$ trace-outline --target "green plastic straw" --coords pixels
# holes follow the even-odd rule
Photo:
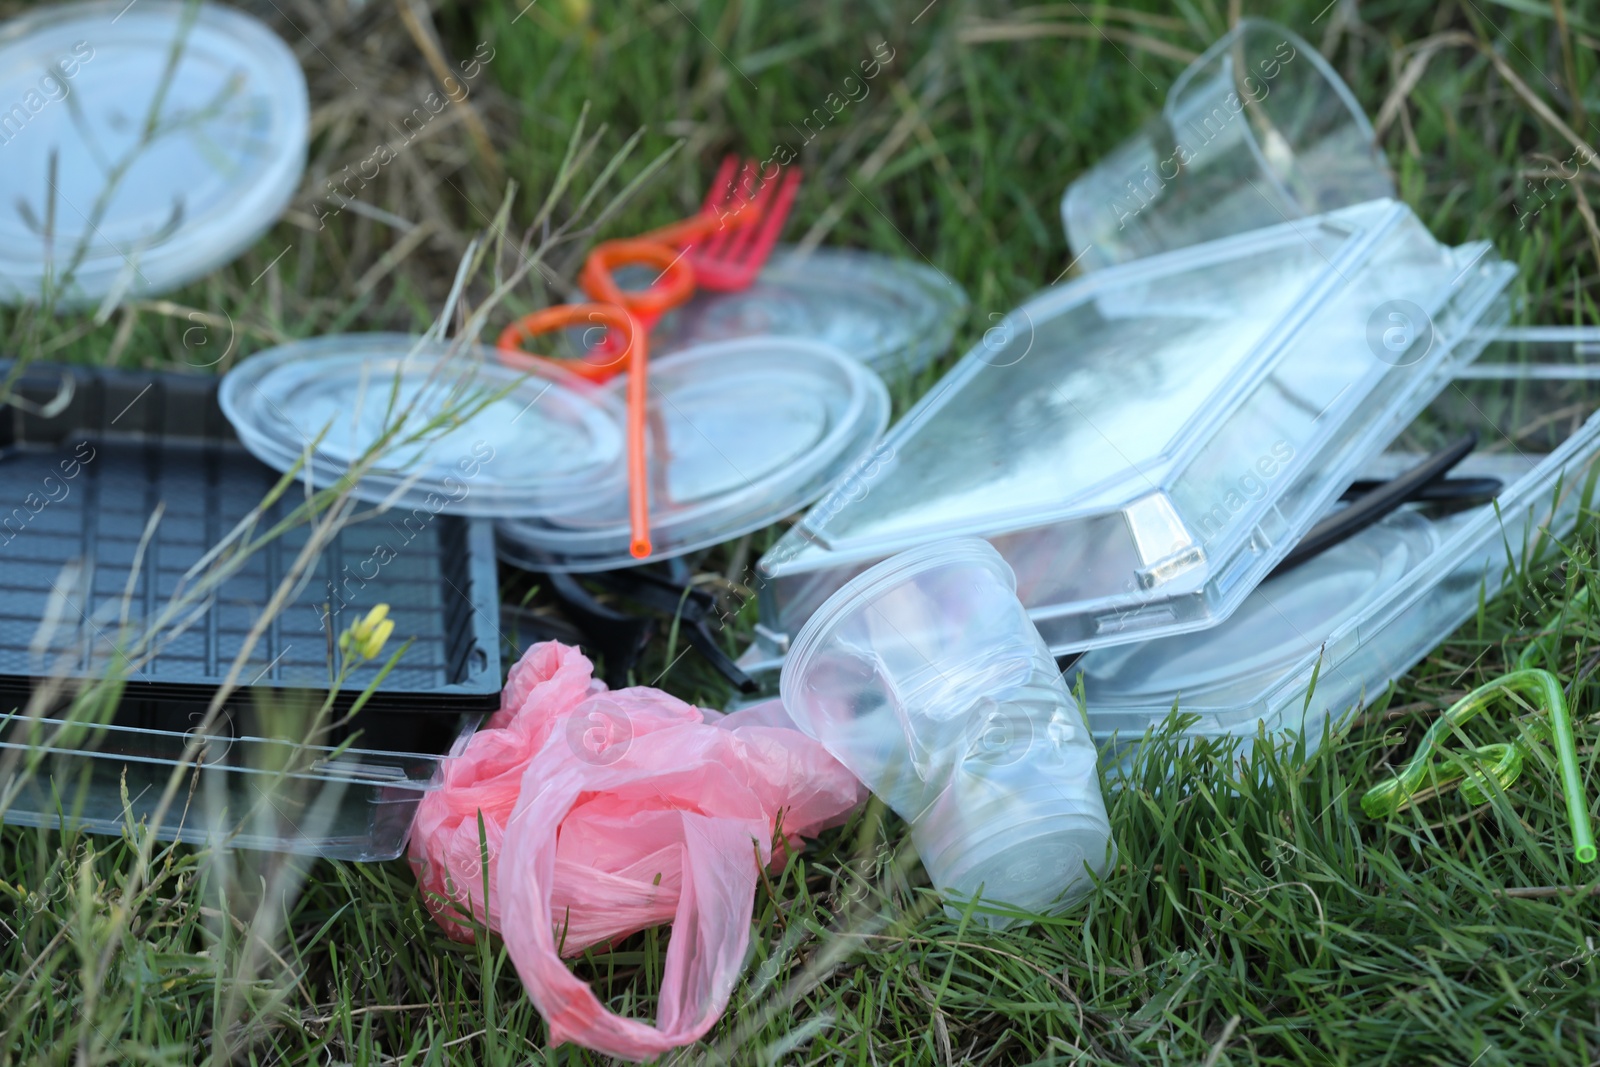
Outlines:
[[[1575,855],[1579,863],[1594,863],[1596,853],[1586,796],[1583,792],[1574,737],[1561,683],[1550,671],[1518,665],[1519,669],[1474,689],[1449,708],[1426,732],[1416,752],[1395,777],[1370,789],[1361,799],[1361,808],[1372,818],[1395,814],[1411,805],[1425,782],[1437,789],[1465,777],[1460,787],[1464,799],[1476,805],[1488,798],[1481,776],[1493,777],[1503,791],[1519,777],[1527,753],[1522,741],[1481,746],[1461,754],[1441,754],[1436,764],[1434,755],[1442,737],[1484,711],[1501,692],[1516,692],[1537,700],[1547,712],[1570,822]],[[1535,641],[1520,660],[1527,664],[1542,647]],[[1541,723],[1529,729],[1536,736],[1547,733]]]

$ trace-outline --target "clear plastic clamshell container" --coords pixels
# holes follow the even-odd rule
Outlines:
[[[1267,228],[1102,271],[1044,292],[1014,312],[969,353],[761,561],[759,642],[740,662],[757,671],[780,662],[788,639],[828,595],[873,563],[911,546],[951,535],[988,538],[1016,571],[1019,595],[1053,651],[1059,654],[1211,627],[1227,617],[1300,538],[1364,463],[1442,388],[1455,368],[1477,354],[1469,330],[1503,321],[1510,268],[1483,243],[1454,249],[1438,244],[1406,206],[1383,199],[1306,221]]]
[[[1099,742],[1116,741],[1122,754],[1176,709],[1193,717],[1186,735],[1242,737],[1304,731],[1309,752],[1320,743],[1326,722],[1377,696],[1474,614],[1481,598],[1492,598],[1518,568],[1561,561],[1561,544],[1591,502],[1600,463],[1600,329],[1535,328],[1503,331],[1475,365],[1467,366],[1386,452],[1363,471],[1365,477],[1390,478],[1452,438],[1476,430],[1480,443],[1449,476],[1497,478],[1503,484],[1494,501],[1446,514],[1435,505],[1412,504],[1294,569],[1263,582],[1229,620],[1209,630],[1088,653],[1068,676],[1081,674],[1091,726]],[[1545,620],[1529,619],[1530,631]]]

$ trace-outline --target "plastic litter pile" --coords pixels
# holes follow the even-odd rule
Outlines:
[[[1083,275],[1035,295],[988,332],[891,428],[887,385],[943,356],[968,310],[961,287],[932,268],[857,250],[777,245],[800,178],[727,161],[699,213],[671,228],[597,245],[578,280],[590,302],[545,309],[506,325],[494,346],[381,333],[311,338],[247,357],[220,382],[36,367],[5,421],[0,479],[23,486],[72,457],[96,487],[22,530],[4,584],[35,621],[64,558],[59,530],[87,530],[112,503],[118,442],[142,441],[140,503],[187,477],[201,511],[164,520],[225,533],[284,472],[317,487],[344,486],[382,514],[347,531],[313,584],[324,609],[304,645],[384,602],[418,643],[349,726],[369,747],[330,749],[299,772],[318,797],[293,833],[244,821],[258,751],[246,705],[200,767],[217,821],[162,834],[351,858],[393,858],[407,841],[429,908],[459,938],[478,923],[502,937],[552,1036],[638,1059],[699,1039],[721,1014],[743,963],[760,869],[875,794],[909,824],[911,841],[947,904],[994,928],[1073,906],[1116,858],[1097,760],[1129,761],[1178,704],[1190,737],[1303,737],[1309,750],[1352,709],[1402,675],[1508,580],[1507,544],[1547,559],[1600,478],[1600,334],[1557,328],[1506,329],[1514,270],[1485,242],[1443,245],[1397,196],[1368,119],[1316,50],[1279,26],[1246,20],[1178,78],[1157,118],[1068,186],[1060,211]],[[126,171],[136,196],[107,196],[63,273],[36,228],[0,220],[0,299],[105,306],[192,280],[246,248],[284,205],[303,168],[308,108],[303,80],[281,42],[246,15],[148,0],[113,20],[117,3],[42,8],[0,36],[0,87],[92,39],[73,86],[88,125],[42,111],[0,171],[0,200],[44,217],[45,162],[130,149],[106,105],[130,69],[157,69],[185,33],[177,81],[227,168],[193,160],[191,139],[145,145]],[[116,833],[127,766],[170,768],[194,739],[152,703],[178,694],[203,707],[232,641],[264,606],[272,575],[248,573],[201,645],[172,648],[141,677],[96,746],[50,748],[58,773],[93,772],[84,825]],[[799,516],[757,565],[760,624],[737,663],[719,648],[687,566],[696,553]],[[742,691],[781,697],[724,717],[624,680],[655,622],[617,608],[619,598],[682,624],[685,639]],[[611,1015],[560,958],[673,921],[658,1027]],[[603,653],[609,687],[575,649],[551,641],[528,648],[499,696],[495,557],[547,587],[577,640]],[[1514,680],[1463,702],[1463,719],[1509,686],[1549,702],[1550,731],[1445,767],[1473,790],[1484,773],[1509,783],[1533,739],[1554,741],[1580,856],[1594,855],[1564,707],[1530,661]],[[95,543],[104,562],[76,595],[84,613],[124,584],[142,515]],[[6,641],[0,687],[25,699],[42,668],[27,641]],[[1422,752],[1404,777],[1363,802],[1374,815],[1402,806],[1437,771]],[[307,683],[289,635],[276,633],[258,689]],[[175,575],[197,567],[212,543],[197,532],[161,556]],[[54,821],[48,791],[21,794],[7,821]],[[109,417],[139,385],[159,390],[133,426]],[[546,356],[558,332],[586,331],[579,359]],[[42,742],[18,728],[0,744],[37,752]],[[70,667],[86,678],[105,665],[86,651]],[[78,395],[50,409],[66,378]]]

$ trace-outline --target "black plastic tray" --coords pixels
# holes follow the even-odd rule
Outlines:
[[[43,675],[97,676],[113,652],[116,623],[147,522],[158,505],[164,510],[146,544],[127,606],[131,618],[154,618],[198,561],[256,507],[281,476],[245,452],[216,402],[216,377],[36,364],[28,368],[14,391],[25,403],[0,407],[0,702],[15,708]],[[415,712],[480,713],[497,707],[500,685],[497,584],[491,523],[424,511],[382,513],[345,527],[323,553],[310,580],[264,632],[240,678],[245,689],[232,702],[223,732],[258,734],[254,695],[265,689],[307,691],[318,701],[329,687],[332,648],[338,634],[378,603],[387,603],[396,626],[387,652],[409,637],[413,643],[361,713],[363,746],[426,752],[455,736],[454,723],[425,724]],[[267,546],[224,584],[203,617],[167,643],[129,679],[116,723],[148,729],[187,730],[199,721],[246,637],[309,535],[302,525]],[[81,649],[64,671],[40,650],[40,625],[52,607],[61,624],[49,647]],[[298,484],[262,513],[256,529],[265,531],[305,498]],[[347,680],[334,706],[346,709],[377,669],[369,664]]]

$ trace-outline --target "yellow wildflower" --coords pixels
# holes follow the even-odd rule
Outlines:
[[[341,637],[339,642],[340,650],[349,655],[353,654],[364,660],[377,658],[394,629],[394,621],[387,618],[389,608],[388,604],[378,604],[365,617],[353,624]]]

